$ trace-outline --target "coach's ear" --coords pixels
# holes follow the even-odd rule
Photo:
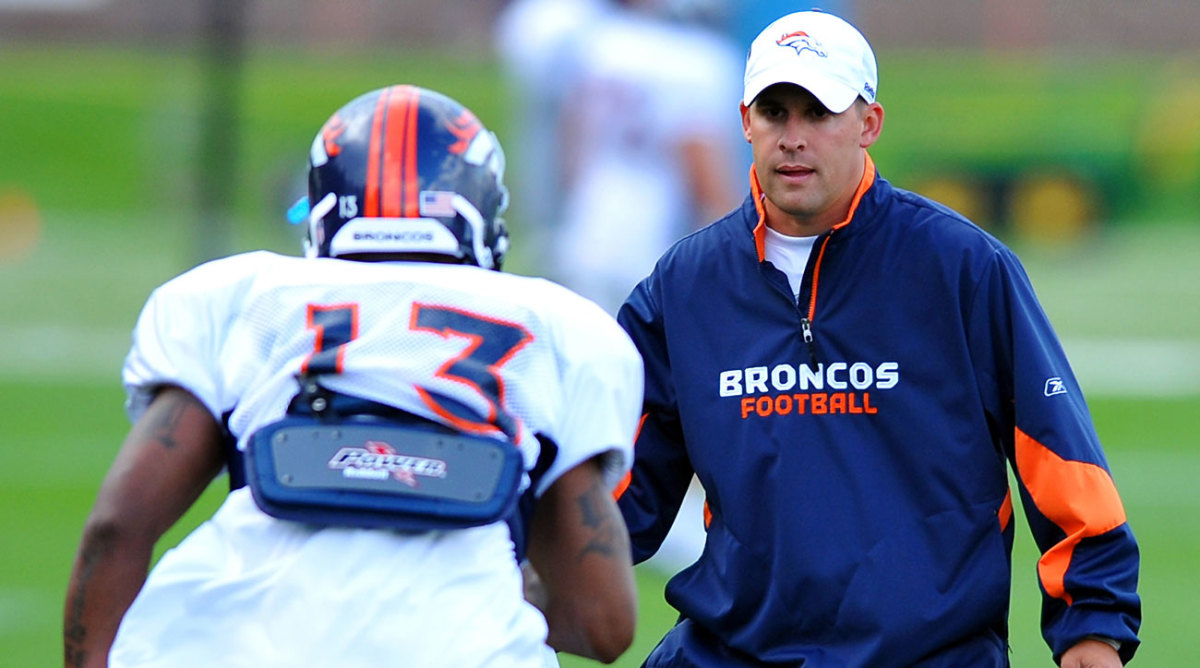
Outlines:
[[[863,105],[861,114],[862,120],[862,129],[860,137],[860,147],[867,148],[874,144],[878,139],[882,131],[884,119],[884,108],[877,102],[874,102]],[[860,99],[858,104],[862,105],[863,101]]]
[[[747,143],[751,143],[750,129],[749,108],[746,104],[740,103],[739,108],[741,113],[743,133],[745,139]]]

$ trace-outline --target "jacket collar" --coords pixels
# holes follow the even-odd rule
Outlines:
[[[755,168],[751,166],[750,170],[751,198],[754,203],[757,219],[753,232],[757,254],[760,262],[765,261],[766,217],[764,201],[765,195],[762,191]],[[876,179],[876,168],[870,156],[864,152],[865,160],[865,167],[863,175],[852,199],[848,213],[845,219],[835,225],[830,229],[835,230],[845,227],[851,223],[864,195],[872,186]]]

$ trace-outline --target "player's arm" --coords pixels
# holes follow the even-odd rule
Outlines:
[[[606,663],[616,660],[631,644],[636,624],[636,595],[627,530],[604,479],[599,458],[593,458],[566,472],[550,486],[537,503],[531,519],[528,558],[540,581],[540,605],[549,625],[548,644],[556,650],[586,657]]]
[[[64,614],[64,659],[66,667],[106,666],[108,653],[121,619],[142,586],[149,568],[155,543],[191,506],[220,471],[224,462],[219,424],[200,401],[179,387],[166,387],[159,392],[141,418],[134,424],[101,486],[94,505],[86,521],[68,586]]]

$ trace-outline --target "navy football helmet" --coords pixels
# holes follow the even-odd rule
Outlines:
[[[457,102],[434,91],[410,85],[398,85],[372,91],[354,99],[332,115],[315,138],[310,151],[308,231],[304,253],[311,257],[334,257],[388,254],[451,256],[460,262],[498,270],[508,246],[508,235],[501,215],[507,207],[508,194],[503,182],[505,158],[496,136],[484,127],[474,114]]]

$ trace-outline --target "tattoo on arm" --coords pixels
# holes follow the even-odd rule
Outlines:
[[[598,481],[576,498],[583,524],[591,530],[591,535],[578,556],[579,561],[593,553],[608,557],[614,556],[618,548],[617,533],[618,528],[610,511],[611,499]]]
[[[179,444],[175,439],[175,434],[179,428],[184,414],[188,407],[188,402],[182,400],[176,396],[170,396],[165,399],[169,402],[161,413],[157,413],[150,427],[152,437],[167,449],[173,449]]]
[[[137,571],[144,577],[150,557],[146,531],[155,532],[150,544],[175,522],[216,473],[221,463],[218,448],[211,447],[206,408],[185,391],[167,388],[156,396],[146,414],[134,425],[103,485],[96,505],[105,508],[88,521],[70,581],[63,621],[64,665],[73,668],[92,661],[101,661],[121,616],[141,586]],[[172,470],[163,470],[155,485],[136,493],[129,492],[138,473],[168,461],[176,463]],[[129,517],[131,504],[142,498],[153,499],[153,509],[137,513],[136,521],[114,521],[114,517]]]
[[[97,536],[94,542],[87,544],[79,556],[80,563],[63,630],[64,642],[64,664],[69,668],[85,665],[88,658],[86,643],[88,631],[84,618],[84,611],[87,604],[88,589],[98,562],[110,552],[111,546],[107,536]]]

